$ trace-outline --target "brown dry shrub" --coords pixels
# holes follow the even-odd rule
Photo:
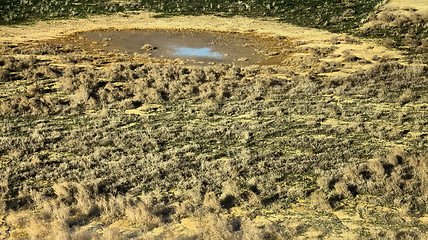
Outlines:
[[[416,240],[425,239],[426,234],[418,230],[403,230],[397,231],[386,229],[378,230],[380,229],[374,229],[370,231],[371,238],[369,239],[380,240]]]
[[[160,218],[154,215],[152,211],[147,205],[142,202],[140,202],[135,205],[131,206],[128,206],[125,210],[125,217],[130,221],[134,223],[142,226],[148,229],[152,229],[158,227],[162,222]]]
[[[403,106],[408,103],[416,99],[417,96],[415,94],[411,89],[406,89],[398,99],[400,106]]]
[[[53,190],[59,200],[63,202],[70,201],[72,200],[73,196],[73,192],[75,187],[74,184],[66,182],[62,182],[64,183],[55,183],[52,187]]]
[[[313,208],[318,211],[325,212],[331,211],[332,208],[328,199],[326,195],[321,191],[316,191],[312,193],[310,197],[310,202]]]
[[[405,35],[404,40],[404,44],[413,48],[415,48],[420,45],[421,45],[421,42],[418,40],[417,40],[415,35],[413,34],[409,34],[409,33]]]
[[[344,51],[343,54],[344,60],[342,61],[347,62],[355,62],[359,60],[360,60],[362,59],[358,57],[353,54],[349,51]]]
[[[402,16],[398,16],[392,21],[391,25],[394,26],[403,26],[407,25],[412,22],[411,21],[407,16],[403,16],[401,15]]]
[[[200,106],[201,111],[208,115],[210,115],[218,111],[219,107],[220,107],[217,101],[211,99],[207,99],[207,100],[203,102]]]
[[[2,173],[0,173],[0,215],[4,215],[6,212],[6,200],[9,190],[8,175],[9,177],[9,168],[5,168],[7,169],[3,169]]]
[[[357,170],[354,166],[345,166],[342,170],[343,174],[343,178],[347,183],[354,184],[358,182],[359,178],[359,176]]]
[[[335,192],[336,191],[339,195],[346,197],[344,198],[352,198],[353,195],[349,188],[349,185],[346,183],[342,181],[338,182],[334,185]]]
[[[10,72],[6,69],[4,69],[0,68],[0,82],[6,82],[10,80]]]
[[[287,95],[291,96],[295,96],[301,94],[305,94],[309,95],[315,93],[317,90],[319,86],[316,82],[315,83],[311,77],[311,76],[306,75],[301,77],[296,77],[292,80],[296,82],[295,86],[288,91]]]
[[[203,202],[203,206],[207,208],[211,211],[215,211],[216,212],[220,210],[221,208],[220,202],[218,198],[215,194],[214,192],[209,192],[205,194]]]
[[[74,92],[74,93],[72,97],[73,104],[74,106],[81,105],[87,103],[90,97],[89,92],[90,91],[88,86],[82,85]]]
[[[380,12],[377,16],[377,20],[381,21],[385,23],[389,23],[393,22],[396,17],[392,12],[387,11],[384,11]]]
[[[285,60],[281,63],[292,68],[296,71],[298,71],[305,72],[309,70],[314,69],[320,65],[321,63],[318,56],[311,54],[312,55],[304,56],[296,56],[290,57]]]
[[[173,218],[177,220],[180,219],[191,216],[195,211],[197,207],[193,201],[189,200],[185,200],[185,201],[178,203],[177,205],[174,209],[174,214]]]
[[[58,103],[58,99],[53,99],[48,96],[44,96],[38,95],[31,97],[21,94],[16,96],[10,101],[6,102],[2,102],[0,105],[0,114],[5,115],[11,115],[13,116],[18,114],[21,115],[43,115],[43,116],[47,115],[61,111],[62,107]]]
[[[258,207],[262,206],[262,201],[261,197],[252,191],[249,191],[247,194],[248,200],[247,202],[249,206],[254,207]]]
[[[394,48],[396,45],[396,43],[393,39],[389,38],[385,38],[383,41],[383,45],[388,48]]]
[[[80,185],[82,184],[77,184],[76,189],[77,187],[77,193],[75,194],[76,204],[76,208],[85,216],[98,215],[100,210],[99,207],[94,200],[94,193],[87,187]]]
[[[261,240],[265,239],[266,235],[265,230],[260,228],[252,221],[249,218],[245,217],[241,219],[240,220],[240,233],[238,238],[244,240]]]
[[[321,190],[324,194],[339,194],[343,197],[348,199],[358,195],[366,193],[377,196],[375,201],[379,204],[390,204],[405,209],[411,213],[424,213],[428,211],[428,175],[427,156],[423,154],[411,153],[400,150],[396,150],[388,155],[382,155],[378,158],[365,162],[343,168],[337,173],[326,173],[319,177],[317,182],[320,189],[311,198],[325,209],[325,198],[320,194]],[[326,177],[334,175],[336,179],[332,182],[330,177]],[[333,183],[334,188],[328,187]]]
[[[70,230],[67,222],[66,221],[56,220],[52,222],[51,223],[50,225],[51,231],[48,238],[48,239],[57,240],[65,240],[72,239],[71,231]]]
[[[385,177],[385,170],[382,163],[380,159],[373,159],[368,161],[368,165],[371,171],[373,171],[378,179],[381,179]]]
[[[157,89],[153,88],[149,88],[146,92],[147,95],[146,100],[147,102],[152,103],[159,103],[163,102],[162,93]]]
[[[240,190],[238,186],[235,181],[231,180],[229,180],[224,182],[223,181],[222,188],[222,194],[220,198],[222,198],[228,195],[230,195],[236,198],[239,198],[240,194]]]
[[[29,217],[27,221],[28,221],[28,224],[26,224],[25,232],[27,233],[30,238],[35,240],[38,239],[42,239],[46,238],[49,233],[49,226],[47,226],[46,222],[42,221],[41,221],[38,219],[34,219],[33,217]]]
[[[18,228],[22,228],[26,226],[28,223],[28,216],[32,215],[31,214],[30,212],[24,211],[8,211],[6,216],[5,221],[8,225]]]
[[[293,231],[288,227],[281,226],[273,222],[270,222],[260,226],[247,217],[227,217],[223,215],[214,213],[210,213],[202,220],[204,228],[198,239],[212,239],[216,240],[223,239],[240,239],[244,240],[263,239],[289,239],[298,233],[290,233]]]
[[[107,240],[124,240],[129,238],[126,238],[125,234],[121,233],[121,231],[116,227],[110,225],[110,226],[107,227],[103,229],[103,232],[102,239]]]
[[[120,218],[124,215],[125,211],[129,204],[129,200],[124,196],[119,196],[115,197],[103,198],[97,200],[96,204],[100,208],[102,213],[101,214],[102,218],[109,219],[115,219]]]
[[[72,93],[75,89],[76,87],[74,85],[75,80],[73,78],[69,77],[62,77],[56,84],[56,88],[57,88],[62,91],[63,91],[68,94]]]
[[[216,84],[212,82],[208,82],[203,84],[198,87],[199,97],[204,100],[208,99],[212,99],[216,97],[216,93],[215,88],[216,88]]]
[[[205,227],[204,231],[202,234],[202,238],[205,239],[219,240],[224,239],[234,239],[233,230],[235,230],[226,217],[213,213],[209,213],[205,218],[205,224],[204,222]]]
[[[15,70],[16,70],[16,67],[18,60],[13,57],[9,56],[5,57],[6,56],[2,56],[1,58],[0,56],[0,66],[4,68],[2,69]]]
[[[83,228],[78,228],[73,232],[71,240],[95,240],[100,239],[100,235],[101,236],[95,229],[87,228],[89,229]]]
[[[27,94],[30,94],[28,95],[32,96],[43,93],[43,87],[37,84],[33,84],[29,86],[28,86],[26,90]]]

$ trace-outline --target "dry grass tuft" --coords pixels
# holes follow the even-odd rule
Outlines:
[[[128,206],[125,210],[125,215],[128,220],[149,230],[157,227],[162,223],[160,218],[154,215],[151,209],[145,204],[141,202],[133,206]]]
[[[327,197],[324,193],[320,191],[315,191],[317,192],[312,193],[310,199],[310,201],[312,205],[315,210],[323,212],[327,212],[332,210],[330,203]]]
[[[207,208],[212,211],[218,212],[221,208],[220,202],[218,198],[217,197],[214,192],[210,192],[206,194],[205,194],[203,202],[203,206]]]

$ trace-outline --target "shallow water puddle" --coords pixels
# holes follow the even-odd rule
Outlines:
[[[80,33],[79,38],[83,41],[88,41],[90,46],[85,46],[110,51],[114,51],[131,54],[141,54],[153,58],[180,59],[190,63],[206,64],[213,63],[231,63],[240,65],[263,64],[278,64],[284,59],[285,55],[283,50],[291,48],[288,40],[282,39],[278,39],[271,37],[262,37],[254,34],[219,32],[188,30],[100,30],[96,31]]]
[[[224,56],[223,54],[216,52],[212,52],[212,49],[207,47],[203,48],[198,48],[180,47],[172,47],[177,51],[172,54],[179,56],[199,57],[218,58],[223,58]]]

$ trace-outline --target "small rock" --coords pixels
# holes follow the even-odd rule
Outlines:
[[[268,54],[266,55],[271,56],[275,56],[281,54],[278,52],[268,52]]]
[[[275,38],[279,40],[281,40],[285,39],[285,37],[281,35],[277,34],[273,36]]]
[[[156,49],[156,47],[155,47],[150,44],[144,44],[141,48],[141,50],[146,51],[152,51]]]
[[[118,16],[123,17],[129,17],[129,15],[125,13],[120,12],[119,11]]]
[[[240,58],[236,61],[240,62],[244,62],[250,60],[248,58],[244,57]]]

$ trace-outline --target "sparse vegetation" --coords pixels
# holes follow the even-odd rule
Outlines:
[[[41,19],[56,19],[70,17],[86,17],[95,14],[100,14],[111,13],[124,10],[125,9],[113,1],[87,0],[52,1],[48,0],[12,0],[8,1],[3,1],[0,5],[0,13],[2,17],[0,19],[0,24],[9,24],[26,22]]]
[[[327,78],[317,74],[326,72],[315,64],[304,74],[296,74],[290,64],[275,68],[263,66],[240,67],[227,65],[198,67],[161,64],[145,64],[134,61],[122,61],[119,54],[116,62],[109,65],[101,64],[102,57],[80,55],[78,61],[87,61],[85,66],[78,66],[68,57],[80,52],[63,52],[61,47],[49,47],[65,57],[59,58],[65,65],[39,60],[38,55],[19,58],[2,57],[0,69],[9,76],[2,81],[1,104],[1,161],[2,173],[0,206],[6,217],[3,225],[14,234],[36,239],[57,236],[63,238],[126,238],[130,236],[114,227],[113,223],[120,220],[139,227],[132,234],[148,237],[154,228],[171,226],[192,217],[210,228],[193,234],[195,238],[234,238],[247,239],[249,235],[264,238],[288,238],[301,235],[323,224],[324,234],[335,234],[343,230],[343,225],[326,220],[297,227],[276,221],[259,225],[255,222],[256,217],[266,215],[270,210],[284,213],[303,202],[310,203],[307,211],[323,216],[342,209],[356,208],[365,223],[389,223],[385,233],[359,232],[373,236],[401,232],[422,238],[427,225],[401,221],[402,214],[414,220],[427,212],[427,187],[426,165],[427,134],[427,70],[425,66],[406,66],[393,62],[379,63],[367,71],[358,72],[346,77]],[[403,212],[377,212],[375,216],[369,212],[384,206],[399,208]],[[257,209],[254,213],[234,217],[226,215],[236,208],[246,211]],[[5,51],[24,51],[16,47]],[[389,155],[391,149],[403,149]]]
[[[103,14],[121,11],[144,10],[151,10],[159,13],[158,17],[176,15],[190,15],[213,14],[225,16],[241,15],[253,17],[273,17],[283,21],[303,26],[312,27],[323,28],[333,31],[348,31],[361,25],[361,21],[366,18],[382,0],[363,0],[341,1],[330,0],[324,1],[314,0],[310,1],[296,0],[292,2],[272,0],[218,1],[213,0],[197,1],[193,0],[169,1],[158,0],[154,1],[138,0],[110,1],[88,0],[57,1],[35,0],[14,0],[0,5],[0,12],[3,17],[0,19],[0,23],[4,24],[13,23],[35,19],[46,19],[70,17],[83,17],[93,14]]]
[[[375,25],[352,32],[359,36],[380,38],[386,47],[406,49],[412,64],[399,63],[392,58],[366,59],[347,51],[336,53],[337,45],[345,42],[362,43],[356,38],[344,36],[331,39],[332,47],[310,46],[298,50],[305,54],[294,54],[277,66],[240,66],[220,64],[190,66],[143,60],[141,56],[101,52],[94,54],[77,46],[46,41],[42,43],[2,43],[0,52],[0,239],[292,239],[296,238],[397,239],[424,239],[428,237],[428,68],[426,64],[426,19],[418,15],[408,18],[379,10],[371,12],[381,0],[323,1],[108,1],[20,1],[0,3],[0,24],[28,23],[34,20],[76,17],[125,11],[124,17],[136,10],[145,9],[158,12],[158,16],[214,14],[224,16],[274,17],[281,21],[339,32],[350,32],[368,21],[379,21]],[[344,64],[367,63],[367,68],[343,75],[334,75]],[[155,46],[143,45],[143,50],[154,51]],[[333,62],[321,60],[337,54]]]
[[[406,52],[411,56],[410,61],[416,56],[426,63],[428,62],[427,47],[428,28],[427,25],[428,19],[426,15],[422,15],[416,12],[416,9],[410,8],[397,9],[381,8],[376,9],[376,11],[371,13],[366,20],[370,24],[368,24],[357,31],[356,34],[361,37],[381,39],[386,47],[393,48],[397,48]]]

